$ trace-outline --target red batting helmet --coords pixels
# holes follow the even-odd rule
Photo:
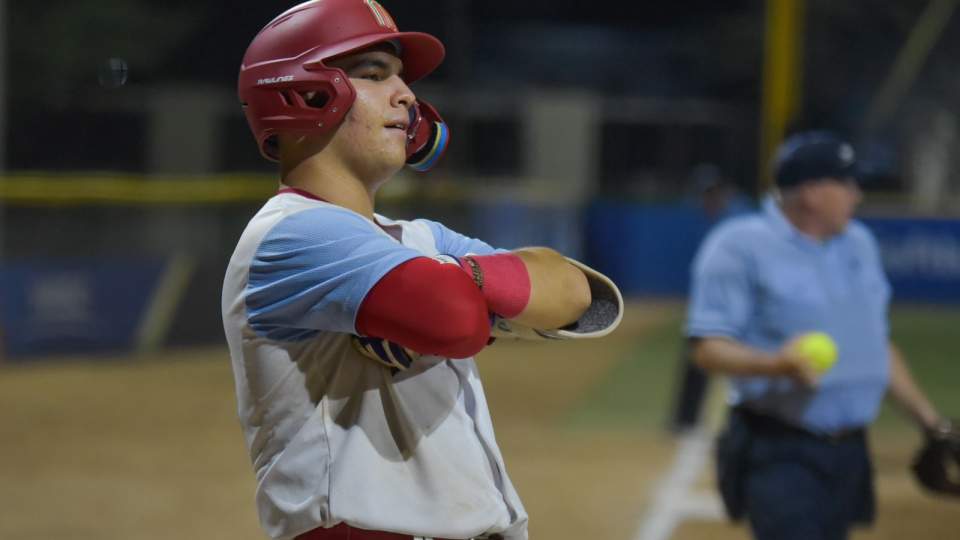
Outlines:
[[[239,77],[238,91],[248,123],[264,156],[273,161],[278,160],[277,133],[288,133],[310,135],[336,129],[355,100],[356,92],[343,70],[326,66],[323,61],[380,43],[389,42],[396,45],[404,65],[403,80],[409,84],[429,74],[442,62],[445,52],[440,40],[425,33],[399,32],[390,14],[376,0],[311,0],[291,8],[273,20],[257,34],[244,55]],[[415,170],[424,171],[436,164],[449,139],[449,133],[438,113],[427,103],[421,102],[410,108],[411,119],[407,147],[408,162]],[[307,92],[317,92],[321,97],[307,102],[302,95]]]

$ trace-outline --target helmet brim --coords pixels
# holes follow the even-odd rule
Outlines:
[[[312,51],[308,55],[324,63],[337,57],[357,52],[371,46],[381,43],[394,42],[401,46],[400,57],[403,62],[403,70],[402,77],[405,82],[412,83],[430,74],[441,64],[445,56],[445,49],[442,43],[436,38],[429,34],[417,32],[396,32],[369,34],[355,37],[338,43],[334,46]],[[308,65],[312,60],[306,60]]]
[[[398,33],[397,39],[402,46],[401,58],[404,64],[403,78],[406,82],[411,83],[423,78],[433,72],[442,62],[445,56],[445,49],[441,42],[436,38],[428,34],[415,32]]]

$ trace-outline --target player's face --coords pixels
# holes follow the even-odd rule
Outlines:
[[[377,177],[393,174],[403,166],[406,160],[406,135],[409,122],[409,110],[415,102],[414,94],[400,76],[403,68],[402,61],[383,46],[342,57],[327,63],[331,66],[341,68],[348,76],[356,91],[356,99],[331,143],[336,147],[339,154],[350,166],[365,176],[370,175]]]
[[[838,234],[844,231],[862,199],[862,193],[856,181],[852,178],[829,178],[807,184],[807,194],[810,205],[817,217],[818,221],[827,234],[832,235]]]

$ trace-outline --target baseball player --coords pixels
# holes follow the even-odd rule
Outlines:
[[[262,527],[272,538],[328,539],[527,538],[527,515],[508,475],[496,440],[474,357],[495,337],[552,338],[598,337],[615,328],[622,314],[622,300],[615,286],[598,273],[549,249],[499,250],[428,220],[395,221],[374,212],[376,190],[406,164],[424,172],[437,162],[450,137],[435,108],[417,98],[408,85],[434,71],[444,56],[443,45],[430,34],[399,32],[389,13],[374,0],[314,0],[291,8],[268,24],[251,42],[240,69],[239,94],[250,126],[265,158],[280,162],[281,188],[249,222],[228,265],[222,296],[223,319],[235,377],[239,415],[257,478],[256,502]]]

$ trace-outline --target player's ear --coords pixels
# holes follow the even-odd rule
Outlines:
[[[297,151],[299,145],[298,140],[303,137],[287,133],[281,133],[268,139],[268,143],[272,142],[275,146],[277,154],[279,157],[281,162],[287,161],[291,161],[298,152]]]

